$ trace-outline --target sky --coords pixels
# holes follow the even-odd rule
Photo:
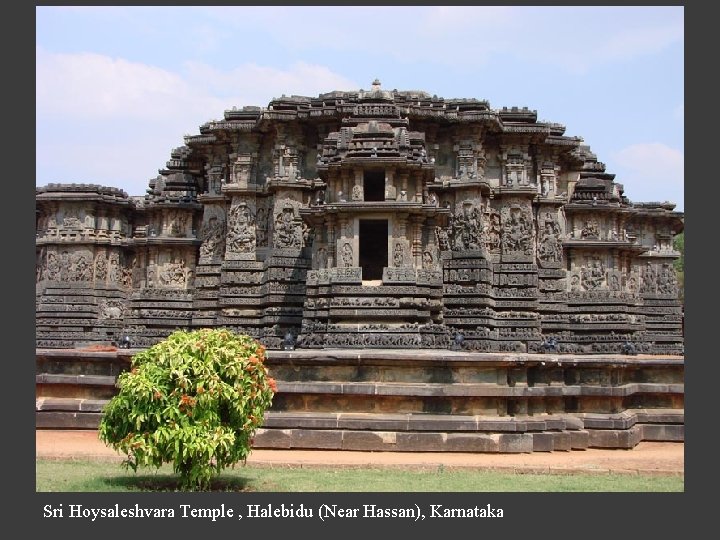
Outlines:
[[[335,90],[367,90],[377,77],[384,89],[421,90],[445,98],[487,99],[492,109],[516,106],[537,110],[538,120],[564,124],[568,136],[581,136],[633,202],[671,201],[684,210],[684,8],[680,6],[650,7],[435,7],[431,6],[377,7],[276,6],[270,7],[37,7],[36,12],[36,187],[54,183],[88,183],[121,188],[130,195],[142,195],[186,134],[198,134],[200,124],[223,117],[224,110],[251,105],[266,107],[271,99],[285,95],[315,96]]]

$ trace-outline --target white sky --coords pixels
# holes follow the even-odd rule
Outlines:
[[[291,94],[313,96],[334,90],[368,89],[373,79],[379,78],[386,89],[421,90],[443,97],[488,99],[492,108],[525,106],[538,111],[538,119],[565,124],[567,136],[581,136],[634,201],[671,201],[684,210],[684,7],[274,7],[36,7],[36,92],[37,138],[36,184],[80,182],[120,187],[131,195],[141,195],[186,134],[196,134],[202,122],[222,118],[224,110],[247,105],[266,106],[272,98]]]

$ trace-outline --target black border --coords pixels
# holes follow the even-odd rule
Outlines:
[[[111,533],[135,534],[144,537],[153,534],[213,535],[223,531],[237,535],[257,532],[271,537],[288,532],[328,535],[406,530],[423,535],[470,533],[474,536],[496,533],[550,535],[554,537],[575,537],[589,533],[674,537],[700,528],[700,522],[712,515],[710,508],[702,504],[701,485],[714,468],[704,460],[714,448],[709,439],[714,427],[707,415],[713,406],[711,381],[717,380],[711,337],[715,301],[710,294],[714,281],[704,274],[716,270],[712,257],[715,241],[705,237],[717,229],[705,218],[713,215],[709,205],[715,198],[713,135],[705,134],[717,105],[706,81],[708,72],[716,70],[715,52],[715,19],[704,6],[662,2],[653,5],[685,5],[686,45],[687,133],[692,144],[686,146],[686,178],[694,187],[687,192],[685,213],[690,215],[690,279],[686,280],[686,306],[695,306],[696,312],[686,323],[687,380],[686,461],[685,493],[679,494],[419,494],[61,494],[35,493],[33,472],[34,410],[28,396],[34,396],[34,311],[29,297],[34,289],[34,225],[31,221],[34,182],[25,178],[33,162],[32,127],[25,112],[34,110],[31,101],[35,44],[34,13],[29,6],[6,8],[6,59],[5,110],[10,114],[4,130],[14,139],[7,163],[5,209],[10,275],[5,277],[6,295],[20,294],[17,303],[6,297],[6,326],[14,330],[5,340],[14,354],[5,355],[6,372],[3,381],[10,391],[5,402],[5,447],[10,453],[6,463],[5,492],[10,498],[3,511],[9,527],[15,522],[21,530],[49,534],[97,535]],[[441,520],[416,523],[387,519],[322,522],[315,520],[289,520],[227,521],[212,523],[202,520],[114,520],[94,521],[41,518],[44,504],[113,505],[116,501],[122,505],[175,506],[187,503],[199,506],[279,503],[315,505],[324,502],[351,505],[370,503],[397,506],[436,503],[455,505],[491,504],[505,509],[505,518],[498,520]],[[708,249],[705,262],[692,263],[694,250],[699,253]],[[49,1],[37,5],[62,5]],[[707,317],[701,314],[707,305]]]

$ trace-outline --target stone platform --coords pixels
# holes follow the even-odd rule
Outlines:
[[[684,441],[684,356],[571,355],[467,352],[442,350],[321,350],[268,351],[267,364],[279,387],[271,410],[267,412],[264,427],[257,432],[254,447],[387,451],[522,452],[602,448],[632,448],[642,441]],[[115,392],[115,379],[137,349],[100,352],[64,349],[38,349],[36,353],[36,424],[37,428],[96,429],[103,407]]]

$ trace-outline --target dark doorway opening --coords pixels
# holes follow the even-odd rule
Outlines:
[[[363,180],[364,201],[385,201],[385,174],[384,170],[365,170]]]
[[[383,270],[388,264],[388,220],[360,220],[359,225],[359,263],[362,268],[362,274],[363,280],[378,280],[382,279]]]

